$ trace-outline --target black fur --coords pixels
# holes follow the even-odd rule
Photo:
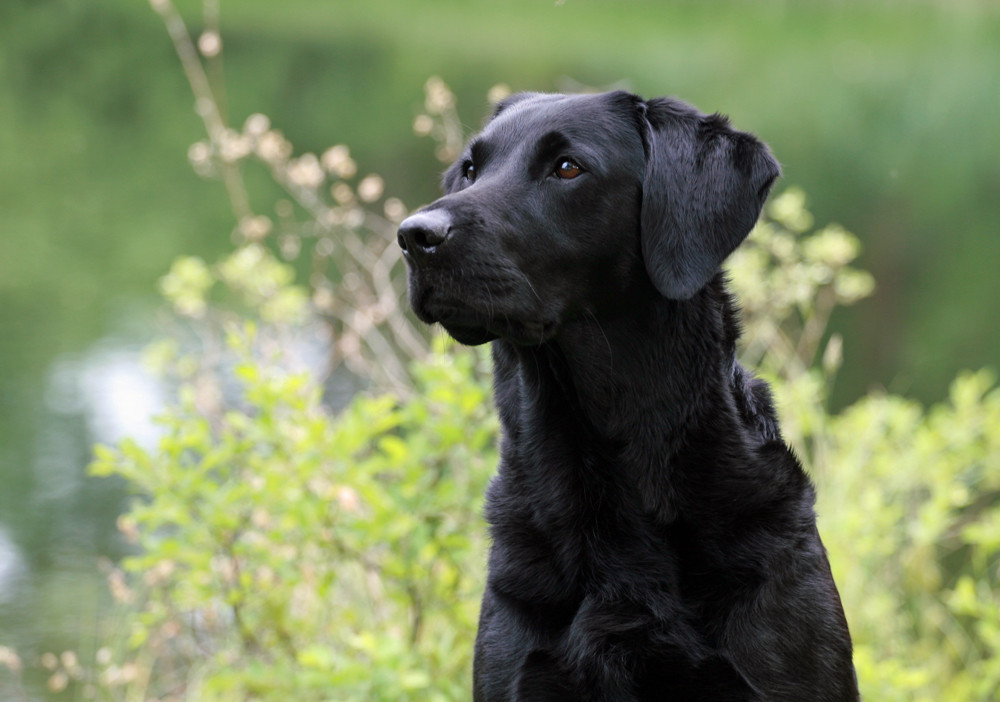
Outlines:
[[[847,625],[815,523],[813,487],[782,439],[767,387],[736,362],[737,312],[718,267],[752,228],[779,167],[764,145],[718,116],[707,116],[674,99],[650,100],[619,92],[588,96],[522,94],[506,101],[443,179],[447,195],[402,223],[399,238],[409,264],[411,304],[422,321],[439,322],[463,344],[493,342],[496,403],[503,426],[500,467],[488,491],[486,513],[494,537],[475,653],[474,698],[477,702],[793,701],[844,702],[858,699]],[[567,158],[582,167],[580,176],[562,180],[556,171]]]

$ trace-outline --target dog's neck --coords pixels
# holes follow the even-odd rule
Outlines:
[[[624,436],[634,437],[646,417],[656,420],[659,439],[669,441],[681,435],[703,406],[718,409],[717,399],[705,395],[727,387],[734,361],[736,331],[731,300],[720,277],[690,300],[676,301],[652,295],[613,314],[586,315],[566,324],[555,338],[540,346],[521,346],[498,341],[499,375],[508,377],[516,368],[522,402],[563,402],[580,422],[579,430],[596,439],[614,441]]]
[[[494,342],[495,384],[499,408],[510,408],[500,418],[511,447],[524,440],[535,445],[551,443],[554,455],[567,446],[576,455],[601,456],[617,471],[614,479],[630,481],[648,509],[671,513],[673,498],[663,493],[675,487],[670,471],[687,444],[690,431],[709,432],[738,437],[742,432],[732,388],[736,326],[732,304],[721,276],[690,300],[676,301],[649,294],[636,304],[625,305],[620,313],[586,316],[565,325],[556,338],[538,347],[519,346],[505,341]],[[499,396],[515,394],[516,401],[501,400]]]

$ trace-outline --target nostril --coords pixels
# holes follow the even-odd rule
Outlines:
[[[411,255],[430,254],[447,239],[451,231],[451,220],[449,215],[441,210],[433,210],[428,212],[421,212],[411,216],[402,222],[398,231],[397,240],[400,247],[404,253]]]
[[[407,226],[405,222],[399,230],[397,237],[398,244],[404,253],[419,252],[430,252],[439,244],[443,241],[443,237],[436,236],[434,232],[423,227],[411,225]]]
[[[445,237],[437,235],[436,233],[427,229],[418,229],[414,231],[414,242],[416,246],[424,250],[429,251],[441,243],[442,243]]]

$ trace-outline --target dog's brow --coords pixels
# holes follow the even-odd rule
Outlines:
[[[557,131],[546,132],[535,144],[530,161],[530,170],[532,178],[541,178],[551,170],[553,160],[566,155],[571,143],[565,135]]]
[[[489,158],[490,154],[493,150],[489,143],[481,138],[476,138],[469,144],[469,149],[471,161],[479,167]]]
[[[542,136],[537,143],[535,149],[535,160],[544,162],[558,157],[564,155],[564,151],[570,146],[570,142],[564,134],[556,131],[551,131]]]

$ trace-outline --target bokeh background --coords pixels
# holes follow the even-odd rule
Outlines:
[[[438,164],[433,143],[412,134],[428,76],[441,76],[457,94],[461,119],[471,133],[487,111],[486,91],[500,82],[515,90],[571,90],[623,87],[648,96],[677,95],[708,112],[722,111],[769,143],[784,167],[783,183],[803,187],[818,222],[838,221],[864,242],[860,265],[875,274],[876,294],[833,318],[832,327],[843,335],[846,362],[838,377],[832,404],[843,407],[876,386],[929,403],[940,400],[959,369],[998,365],[1000,358],[1000,120],[1000,4],[967,0],[721,0],[716,2],[644,0],[426,0],[309,1],[241,0],[222,4],[226,109],[235,124],[263,110],[300,150],[320,152],[333,143],[346,143],[362,171],[382,174],[386,189],[412,207],[436,197]],[[189,89],[161,20],[144,0],[4,0],[0,5],[0,644],[40,651],[71,649],[103,613],[107,597],[96,559],[119,555],[114,523],[125,498],[120,484],[84,476],[93,443],[150,433],[148,417],[163,401],[139,365],[139,350],[157,331],[157,280],[181,253],[213,257],[231,247],[232,215],[220,183],[200,181],[188,165],[187,148],[204,134]],[[194,29],[200,24],[201,2],[176,3]]]

